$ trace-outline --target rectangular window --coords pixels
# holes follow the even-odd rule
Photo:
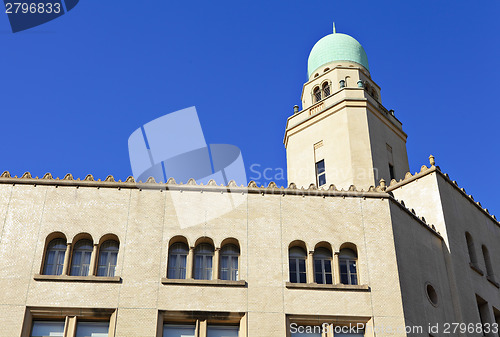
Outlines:
[[[116,311],[112,309],[90,308],[35,308],[27,307],[28,314],[24,324],[23,331],[31,331],[29,337],[61,337],[65,336],[82,337],[115,337],[114,324],[116,317]]]
[[[395,179],[394,161],[393,158],[393,151],[392,147],[388,144],[386,144],[387,154],[388,163],[389,167],[389,171],[390,179]]]
[[[239,331],[239,327],[235,326],[210,326],[210,324],[207,328],[207,337],[238,337]]]
[[[394,168],[395,167],[391,164],[389,164],[389,169],[390,177],[391,181],[393,179],[395,179]]]
[[[53,337],[63,337],[64,333],[64,329],[65,321],[33,321],[32,331],[30,337],[44,337],[48,336]]]
[[[317,181],[318,187],[322,186],[326,184],[326,178],[325,165],[324,160],[321,160],[316,163],[316,171]]]
[[[109,327],[109,322],[77,322],[76,334],[75,337],[108,337]]]
[[[483,299],[477,295],[476,296],[477,304],[479,315],[480,321],[484,328],[486,322],[487,323],[491,323],[489,312],[489,307],[488,302]]]
[[[181,325],[169,324],[165,324],[163,330],[163,337],[195,337],[195,325]]]

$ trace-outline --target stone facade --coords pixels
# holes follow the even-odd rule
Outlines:
[[[434,158],[416,174],[408,173],[406,138],[401,122],[381,104],[380,90],[366,69],[356,62],[333,60],[314,70],[302,93],[303,110],[296,109],[287,122],[284,142],[287,152],[289,187],[281,189],[272,183],[265,187],[235,185],[198,184],[192,179],[182,185],[171,179],[166,183],[136,182],[133,177],[117,182],[112,176],[97,181],[90,175],[81,180],[68,175],[60,179],[47,174],[40,179],[28,173],[15,178],[5,171],[0,177],[0,337],[48,335],[68,337],[88,336],[86,326],[95,329],[91,337],[164,337],[177,336],[214,337],[240,337],[479,336],[498,337],[497,326],[500,321],[500,222],[437,167]],[[297,328],[319,329],[324,324],[330,329],[303,335]],[[355,333],[337,333],[352,327],[363,328]]]

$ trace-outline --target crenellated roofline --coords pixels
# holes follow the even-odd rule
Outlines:
[[[267,187],[257,185],[254,181],[250,181],[247,186],[242,185],[238,186],[232,179],[227,185],[218,185],[214,180],[210,180],[206,185],[197,183],[192,177],[186,184],[176,182],[174,178],[169,178],[166,183],[157,183],[153,177],[149,177],[146,182],[136,181],[131,175],[124,181],[116,181],[112,175],[108,175],[104,180],[96,179],[89,173],[83,180],[79,178],[75,179],[72,174],[68,173],[62,179],[53,177],[51,173],[47,173],[41,178],[32,176],[30,172],[26,172],[20,177],[12,177],[8,171],[4,171],[0,176],[0,184],[19,185],[30,185],[77,187],[128,189],[149,190],[190,191],[252,194],[292,195],[303,196],[338,197],[388,199],[401,208],[423,226],[442,239],[440,234],[433,225],[427,223],[424,217],[419,217],[414,210],[406,207],[403,201],[397,201],[386,186],[385,182],[382,178],[380,185],[376,187],[370,186],[368,190],[358,190],[353,184],[346,190],[342,189],[338,190],[332,183],[327,189],[317,188],[315,184],[310,184],[307,189],[303,187],[297,187],[295,183],[290,183],[288,187],[278,187],[274,182],[270,182]]]
[[[479,201],[475,201],[474,196],[467,194],[465,189],[458,186],[457,181],[451,179],[448,174],[441,171],[440,167],[435,165],[435,160],[432,155],[429,157],[430,161],[430,168],[425,165],[422,166],[420,172],[413,174],[407,172],[404,178],[397,181],[394,179],[391,180],[390,185],[386,189],[387,192],[390,192],[408,184],[421,178],[432,173],[438,174],[447,182],[460,193],[472,203],[473,205],[490,218],[500,227],[500,223],[495,215],[490,214],[489,210],[483,207]]]

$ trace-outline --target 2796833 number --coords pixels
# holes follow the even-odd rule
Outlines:
[[[447,334],[450,333],[455,334],[459,332],[463,334],[466,333],[481,333],[479,334],[487,333],[485,334],[494,333],[498,333],[499,329],[499,325],[496,323],[491,324],[489,323],[468,323],[470,324],[462,323],[444,323],[444,328],[443,333]]]
[[[38,3],[34,2],[30,3],[26,2],[18,2],[14,3],[5,3],[6,9],[6,14],[18,13],[45,14],[43,13],[49,14],[53,13],[57,14],[61,12],[61,3],[41,3],[43,2]]]

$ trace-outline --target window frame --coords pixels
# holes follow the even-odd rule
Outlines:
[[[91,239],[86,238],[78,240],[72,247],[71,256],[71,261],[68,272],[70,276],[88,276],[93,274],[91,269],[93,249],[93,243]],[[88,243],[90,247],[89,249],[81,249],[80,246],[82,246],[87,243]],[[78,261],[75,261],[75,253],[82,253]],[[88,258],[88,263],[83,263],[86,255]],[[76,274],[74,273],[74,269],[78,268],[78,273]],[[83,274],[83,272],[86,265],[86,274]],[[87,252],[89,254],[83,254]],[[78,263],[75,266],[75,262]]]
[[[307,252],[302,247],[298,246],[291,246],[288,251],[289,269],[289,283],[301,283],[303,284],[308,283],[307,270]],[[303,271],[301,271],[301,262],[303,262]],[[295,271],[292,271],[292,265],[295,265]],[[295,274],[295,281],[293,280],[292,275]],[[301,276],[305,277],[303,283],[301,277]],[[298,254],[299,250],[301,254]],[[294,253],[297,252],[297,254]]]
[[[172,279],[187,279],[187,262],[189,254],[189,247],[186,243],[182,242],[175,242],[170,245],[169,250],[167,266],[167,278]],[[178,252],[173,252],[176,250],[176,246],[184,248],[183,252],[186,253]],[[171,267],[172,262],[175,257],[175,266]],[[181,259],[184,255],[184,263],[182,267]],[[182,276],[182,270],[184,274],[184,277],[179,277]]]
[[[194,317],[191,311],[165,311],[163,310],[158,312],[158,325],[156,337],[167,337],[163,335],[165,325],[186,325],[195,326],[195,337],[207,337],[208,328],[211,326],[232,327],[238,327],[239,332],[238,337],[248,337],[245,327],[247,323],[247,313],[243,312],[226,312],[204,311],[197,311]]]
[[[333,276],[333,256],[330,250],[323,247],[319,247],[314,250],[313,256],[314,281],[316,284],[333,284],[334,281]],[[316,268],[316,262],[319,261],[321,265],[321,269],[318,274],[321,274],[322,281],[323,282],[319,283],[317,278],[318,272]],[[326,272],[326,263],[324,262],[328,262],[330,266],[330,272]],[[327,278],[329,274],[331,282],[327,282]],[[319,254],[323,253],[322,256]]]
[[[66,252],[68,244],[66,238],[58,236],[48,241],[45,251],[45,254],[43,262],[42,273],[40,274],[45,275],[56,276],[63,275],[64,271],[64,267],[66,256]],[[49,264],[49,257],[52,250],[56,252],[57,261],[62,262],[62,264],[56,263]],[[51,247],[52,245],[55,246],[57,245],[57,240],[63,243],[64,248],[58,248],[56,249]],[[47,270],[49,265],[53,265],[50,272]],[[58,269],[58,266],[60,266],[60,273],[57,273]],[[62,256],[62,260],[58,259]],[[56,261],[56,258],[53,259]]]
[[[21,337],[31,337],[33,327],[35,322],[42,321],[64,322],[64,329],[67,336],[75,336],[78,322],[106,322],[109,324],[108,337],[115,337],[115,330],[117,309],[98,308],[48,307],[27,307],[24,321],[21,332]]]
[[[219,279],[229,281],[239,281],[239,262],[240,250],[238,246],[231,243],[229,243],[222,246],[220,250],[219,263]],[[228,268],[223,268],[222,260],[226,257],[228,258],[227,264]],[[229,278],[223,278],[223,274],[224,270],[227,274]],[[232,252],[226,252],[233,247],[234,251]],[[236,259],[236,267],[235,269],[233,263]]]
[[[116,277],[116,268],[118,265],[118,260],[119,248],[120,244],[118,240],[112,239],[108,239],[104,241],[99,245],[97,257],[97,261],[95,268],[95,276],[100,277]],[[102,251],[109,247],[104,247],[106,244],[111,242],[114,242],[116,245],[116,250]],[[110,261],[111,261],[110,257],[116,253],[115,262],[113,266]],[[101,264],[101,259],[104,254],[106,254],[106,264]],[[101,267],[105,267],[105,275],[99,275],[100,273],[99,271]],[[109,274],[112,269],[113,271],[112,275]]]
[[[319,160],[315,163],[316,178],[317,182],[317,186],[320,187],[326,185],[326,169],[325,160],[323,159]],[[320,163],[322,163],[322,170],[323,171],[319,172],[321,168],[319,168]],[[324,179],[324,183],[322,185],[321,183],[321,179]]]
[[[193,279],[198,280],[213,280],[213,275],[214,267],[213,263],[214,261],[215,249],[213,245],[209,243],[204,242],[197,245],[194,251],[193,262]],[[201,251],[205,247],[211,247],[205,252]],[[198,257],[201,257],[201,266],[199,266]],[[198,277],[197,273],[198,269],[200,272],[200,276]],[[208,261],[210,261],[210,267],[208,267]]]
[[[339,252],[338,261],[339,259],[339,276],[340,276],[339,280],[341,284],[348,285],[360,285],[359,280],[358,263],[358,256],[357,251],[351,248],[342,248]],[[347,283],[343,281],[342,264],[345,263],[346,267],[346,271]],[[349,251],[353,253],[352,255],[346,254],[347,255],[342,255],[342,251],[343,252]],[[356,271],[354,273],[350,270],[353,264]],[[355,276],[356,283],[352,283],[352,276]]]

